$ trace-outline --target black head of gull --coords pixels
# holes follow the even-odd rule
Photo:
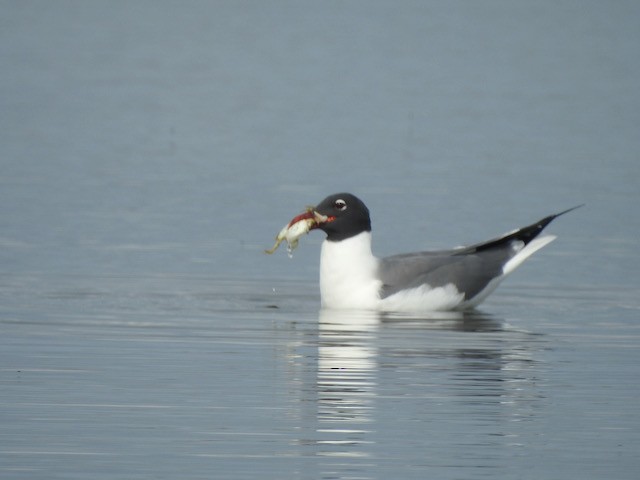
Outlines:
[[[329,196],[301,217],[315,216],[316,224],[311,228],[323,230],[327,235],[322,247],[320,265],[320,287],[323,308],[371,309],[382,311],[422,311],[461,310],[475,307],[485,299],[503,279],[532,254],[555,239],[552,235],[538,236],[553,219],[578,207],[545,217],[537,222],[494,239],[469,246],[449,250],[411,253],[378,258],[371,253],[371,222],[368,208],[358,197],[349,193],[340,193]]]
[[[359,234],[363,232],[371,232],[371,223],[369,211],[365,204],[358,198],[354,195],[349,193],[339,193],[331,195],[326,198],[315,207],[314,211],[329,218],[326,222],[320,223],[316,227],[326,232],[328,241],[341,241]]]

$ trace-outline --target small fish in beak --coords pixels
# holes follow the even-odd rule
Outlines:
[[[270,254],[274,253],[279,246],[283,241],[287,241],[287,250],[289,257],[292,257],[292,252],[297,246],[300,237],[316,227],[320,224],[329,221],[329,217],[322,215],[315,211],[313,207],[308,207],[305,212],[295,217],[286,225],[282,229],[276,237],[276,241],[274,245],[271,249],[265,250],[265,253]]]

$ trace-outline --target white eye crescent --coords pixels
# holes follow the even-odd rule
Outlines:
[[[339,199],[335,201],[334,206],[337,210],[342,211],[346,210],[347,209],[347,205],[345,201],[341,199]]]

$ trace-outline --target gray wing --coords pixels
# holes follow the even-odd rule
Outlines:
[[[415,288],[426,284],[433,288],[453,284],[459,292],[464,293],[467,300],[472,298],[484,289],[492,279],[501,275],[503,266],[515,252],[508,242],[503,247],[477,251],[472,247],[448,251],[432,252],[422,252],[392,256],[381,259],[379,274],[383,284],[381,293],[382,299],[405,289]]]
[[[528,226],[516,230],[501,237],[459,249],[444,251],[411,253],[383,258],[380,263],[379,275],[383,283],[381,295],[384,298],[404,289],[418,287],[425,284],[435,288],[449,284],[455,285],[458,291],[465,294],[465,299],[469,300],[483,290],[492,279],[502,275],[504,264],[519,251],[514,246],[524,246],[538,236],[549,223],[559,216],[582,206],[582,204],[559,213],[548,216]]]

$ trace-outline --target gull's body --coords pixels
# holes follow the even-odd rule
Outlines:
[[[516,230],[498,238],[470,246],[441,251],[409,253],[382,258],[374,257],[371,248],[371,224],[368,209],[360,199],[348,193],[330,195],[311,211],[319,221],[313,228],[320,228],[328,235],[322,245],[320,263],[320,286],[322,307],[337,309],[368,309],[382,311],[426,311],[461,310],[476,307],[497,287],[500,282],[532,254],[555,239],[553,235],[539,236],[543,229],[556,217],[568,211],[546,217],[531,225]]]

